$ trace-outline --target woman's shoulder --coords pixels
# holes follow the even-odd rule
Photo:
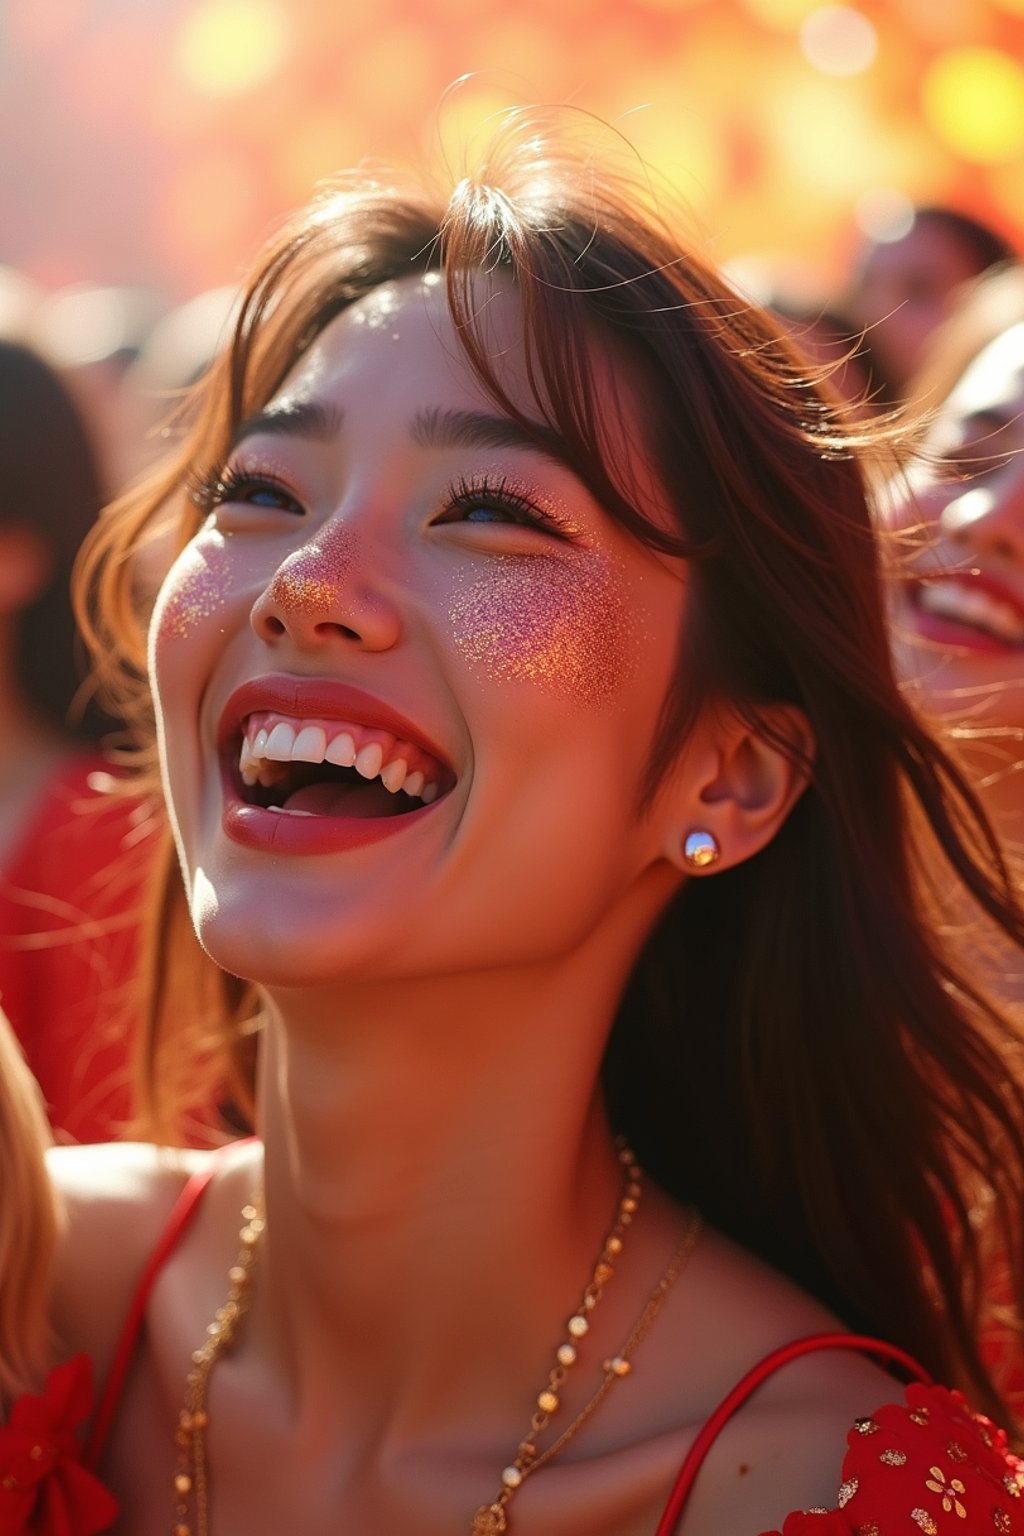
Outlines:
[[[54,1276],[52,1320],[59,1358],[83,1351],[91,1357],[100,1376],[108,1365],[148,1264],[167,1233],[177,1203],[192,1176],[214,1171],[221,1154],[192,1150],[162,1148],[140,1142],[52,1148],[47,1161],[64,1214]]]
[[[916,1384],[906,1388],[865,1350],[854,1346],[840,1323],[811,1297],[716,1234],[710,1234],[703,1277],[708,1306],[699,1309],[728,1323],[707,1345],[721,1348],[729,1363],[713,1383],[713,1403],[724,1404],[749,1373],[757,1382],[714,1438],[686,1504],[686,1536],[748,1536],[767,1531],[785,1536],[888,1536],[919,1531],[963,1536],[1002,1531],[1024,1536],[1024,1502],[1019,1463],[1007,1453],[1005,1435],[969,1410],[963,1399],[941,1387]],[[831,1345],[802,1353],[792,1343],[810,1337],[834,1340]]]
[[[1006,1433],[972,1410],[961,1394],[937,1385],[914,1383],[905,1388],[861,1357],[830,1352],[787,1364],[756,1400],[724,1430],[688,1505],[684,1531],[702,1536],[886,1536],[923,1532],[927,1536],[1024,1536],[1024,1465],[1008,1450]]]

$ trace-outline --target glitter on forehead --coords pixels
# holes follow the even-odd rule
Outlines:
[[[172,567],[162,586],[154,612],[154,625],[162,638],[187,639],[203,621],[212,617],[222,608],[229,594],[228,573],[219,562],[223,552],[223,541],[211,542],[206,539],[188,545]]]
[[[380,329],[393,323],[394,316],[398,307],[398,296],[393,284],[384,284],[364,296],[349,312],[352,322],[356,325],[363,326],[369,329]]]
[[[567,701],[584,706],[596,705],[612,696],[635,675],[639,660],[639,634],[634,617],[627,612],[621,585],[608,561],[591,561],[583,557],[508,556],[495,560],[487,574],[470,583],[453,602],[449,615],[456,646],[469,661],[497,682],[531,682]]]

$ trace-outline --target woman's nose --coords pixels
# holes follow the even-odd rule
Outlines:
[[[949,540],[983,554],[992,554],[1008,560],[1024,562],[1024,453],[1004,465],[983,484],[969,486],[946,503],[939,517],[940,532]]]
[[[397,641],[401,632],[400,614],[392,598],[383,592],[379,583],[367,584],[356,535],[338,526],[320,533],[285,559],[251,609],[250,621],[255,634],[272,644],[287,638],[300,649],[319,649],[325,644],[340,641],[373,651],[389,650]]]

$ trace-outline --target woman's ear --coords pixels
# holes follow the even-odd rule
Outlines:
[[[717,712],[697,730],[703,738],[695,754],[687,753],[688,767],[674,810],[676,820],[671,847],[665,850],[671,862],[689,874],[735,866],[755,854],[773,839],[810,779],[815,752],[815,741],[806,715],[795,706],[775,705],[760,709],[754,723],[734,713]]]

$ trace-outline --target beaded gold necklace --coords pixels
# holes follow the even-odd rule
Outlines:
[[[691,1212],[683,1236],[619,1352],[603,1361],[600,1386],[557,1438],[541,1450],[538,1441],[561,1406],[563,1384],[578,1359],[581,1342],[590,1330],[592,1317],[624,1247],[625,1234],[640,1206],[644,1179],[631,1151],[623,1145],[619,1152],[624,1178],[615,1218],[576,1311],[567,1319],[565,1340],[558,1346],[546,1385],[538,1395],[528,1430],[510,1463],[502,1470],[500,1490],[493,1501],[479,1508],[473,1518],[469,1536],[501,1536],[508,1528],[508,1505],[525,1480],[558,1455],[591,1416],[616,1383],[632,1371],[631,1356],[652,1325],[670,1289],[684,1269],[701,1231],[700,1214]],[[173,1536],[209,1536],[209,1501],[206,1442],[209,1420],[207,1401],[209,1377],[216,1362],[236,1344],[251,1292],[251,1273],[265,1224],[260,1201],[243,1206],[239,1254],[229,1272],[229,1295],[208,1326],[206,1339],[193,1353],[177,1428]]]

